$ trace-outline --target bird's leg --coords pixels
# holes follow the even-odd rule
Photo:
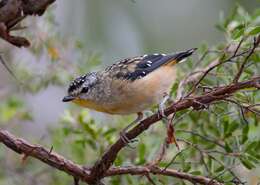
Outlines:
[[[159,116],[163,116],[161,117],[165,120],[167,120],[167,116],[166,116],[164,111],[165,107],[165,103],[170,99],[169,95],[166,93],[165,92],[163,98],[159,104],[159,108],[158,113]]]
[[[135,139],[131,140],[127,138],[126,134],[127,130],[133,126],[137,123],[141,121],[143,118],[143,114],[142,112],[138,112],[137,114],[137,118],[126,127],[120,132],[120,136],[124,143],[126,143],[130,148],[134,148],[127,143],[130,143],[135,142],[139,140]]]

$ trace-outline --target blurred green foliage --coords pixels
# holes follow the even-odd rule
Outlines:
[[[260,154],[259,117],[250,112],[241,112],[241,108],[234,104],[225,102],[219,102],[209,107],[209,109],[197,111],[188,110],[177,112],[175,122],[176,136],[179,140],[181,151],[169,167],[196,175],[202,175],[211,177],[229,184],[234,184],[239,181],[234,175],[241,176],[244,172],[255,168],[259,171]],[[45,21],[48,28],[51,32],[37,44],[33,46],[29,52],[38,62],[43,61],[47,64],[45,68],[40,70],[33,66],[25,65],[27,61],[21,61],[15,66],[11,66],[17,76],[23,83],[22,91],[28,93],[36,93],[51,85],[58,85],[64,87],[74,76],[91,71],[100,63],[100,54],[88,52],[81,42],[68,40],[59,37],[55,29],[51,13],[50,12]],[[134,117],[122,118],[112,125],[106,119],[100,123],[96,123],[87,110],[72,105],[61,116],[58,127],[50,127],[48,133],[49,141],[42,144],[54,147],[55,152],[59,153],[80,164],[91,165],[99,158],[109,145],[116,141],[120,130],[128,124]],[[243,37],[245,41],[241,44],[241,51],[245,51],[251,46],[253,37],[260,34],[260,8],[249,14],[240,6],[236,6],[228,17],[223,16],[216,27],[223,32],[226,40],[215,46],[208,47],[205,43],[200,46],[198,52],[198,58],[202,57],[204,53],[210,51],[199,65],[203,68],[216,59],[225,59],[231,56],[234,48]],[[72,184],[72,178],[58,171],[30,159],[27,166],[20,166],[16,155],[12,154],[7,157],[4,148],[0,145],[0,162],[7,170],[0,169],[0,184],[39,184]],[[114,165],[118,166],[131,165],[144,165],[154,158],[164,140],[166,133],[164,124],[158,123],[141,135],[135,149],[125,148],[119,154]],[[19,97],[9,96],[0,106],[0,121],[1,127],[7,126],[14,121],[27,121],[34,118]],[[246,56],[241,56],[231,63],[227,63],[219,67],[205,78],[201,84],[207,86],[213,86],[229,84]],[[244,105],[248,105],[260,102],[260,92],[253,89],[246,89],[235,94],[233,98]],[[125,184],[149,184],[145,177],[125,175],[108,178],[104,181],[114,185]],[[260,74],[260,55],[259,50],[250,58],[249,64],[242,75],[241,81]],[[172,96],[175,97],[178,84],[188,72],[192,72],[197,66],[196,62],[190,60],[180,67],[178,78],[172,89]],[[153,180],[158,184],[189,184],[188,182],[170,177],[151,176]],[[165,168],[178,152],[173,144],[167,151],[165,159],[159,164]],[[73,60],[65,57],[67,52],[73,53]],[[16,162],[5,163],[6,158]],[[192,84],[187,84],[186,91],[191,88]],[[47,56],[42,58],[42,52]],[[241,177],[243,182],[248,180]],[[13,88],[18,89],[22,86]]]

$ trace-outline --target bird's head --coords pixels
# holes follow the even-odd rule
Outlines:
[[[64,97],[62,101],[65,102],[69,102],[71,101],[77,103],[80,101],[89,101],[92,99],[92,95],[91,92],[93,87],[96,83],[97,81],[97,77],[96,73],[88,73],[88,74],[81,76],[72,81],[68,89],[68,95]]]

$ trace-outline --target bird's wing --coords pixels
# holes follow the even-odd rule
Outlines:
[[[186,51],[173,54],[151,54],[130,58],[128,58],[120,61],[107,68],[106,69],[106,73],[107,72],[113,77],[120,79],[122,79],[134,81],[134,80],[139,79],[147,75],[163,65],[170,64],[174,64],[179,62],[192,54],[195,50],[196,49],[191,49]]]

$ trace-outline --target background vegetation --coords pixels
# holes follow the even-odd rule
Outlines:
[[[209,29],[214,30],[212,34],[205,34],[205,42],[196,40],[201,30],[200,25],[193,25],[195,29],[185,29],[185,25],[193,24],[191,19],[200,19],[190,13],[194,9],[188,6],[189,12],[183,15],[182,21],[169,15],[157,16],[156,2],[148,3],[127,1],[122,3],[114,1],[105,5],[99,1],[82,3],[84,11],[72,12],[79,2],[75,3],[68,11],[69,2],[58,2],[45,13],[43,17],[26,19],[25,24],[30,26],[26,31],[20,31],[32,40],[32,47],[19,49],[2,42],[0,46],[2,56],[17,78],[15,80],[2,65],[0,93],[1,102],[0,107],[0,126],[30,141],[50,148],[77,163],[91,165],[104,153],[107,147],[115,142],[121,129],[125,127],[133,118],[132,116],[122,117],[109,117],[72,105],[64,108],[61,101],[69,82],[76,76],[108,65],[115,59],[137,55],[146,52],[170,52],[199,46],[196,56],[178,67],[178,78],[172,89],[173,100],[177,96],[178,84],[192,71],[204,68],[216,60],[224,60],[232,56],[241,40],[240,52],[246,51],[252,47],[253,38],[259,36],[260,28],[260,11],[258,2],[241,2],[244,6],[228,3],[229,9],[224,13],[220,13],[219,20],[211,24]],[[229,102],[220,101],[202,110],[185,110],[177,113],[174,120],[176,134],[181,150],[177,150],[175,145],[170,145],[164,158],[159,164],[160,167],[167,167],[197,175],[207,176],[229,184],[256,184],[260,182],[260,163],[259,111],[260,95],[259,90],[252,88],[235,93]],[[73,184],[72,178],[66,174],[45,165],[32,159],[26,160],[25,164],[21,164],[21,158],[13,152],[0,145],[0,184]],[[140,136],[135,149],[125,148],[118,154],[114,166],[143,165],[154,159],[164,141],[166,135],[165,124],[157,123]],[[246,56],[242,55],[229,62],[220,66],[210,73],[202,82],[202,86],[211,87],[230,84]],[[260,75],[260,55],[258,47],[247,63],[245,70],[240,79],[241,81]],[[125,175],[106,178],[104,182],[108,184],[152,184],[142,176]],[[190,184],[182,179],[155,175],[151,177],[156,184]],[[255,108],[256,114],[242,108],[232,101],[238,102],[244,106],[256,104]],[[184,91],[187,93],[193,84],[186,84]],[[172,35],[181,26],[183,33]],[[126,10],[129,16],[122,16]],[[114,14],[105,19],[104,15]],[[169,4],[161,3],[164,8]],[[103,15],[101,10],[108,10]],[[164,20],[162,24],[155,23]],[[117,36],[122,40],[116,41]],[[200,24],[205,25],[203,20]],[[202,90],[196,93],[201,94]],[[154,106],[153,111],[157,110]]]

